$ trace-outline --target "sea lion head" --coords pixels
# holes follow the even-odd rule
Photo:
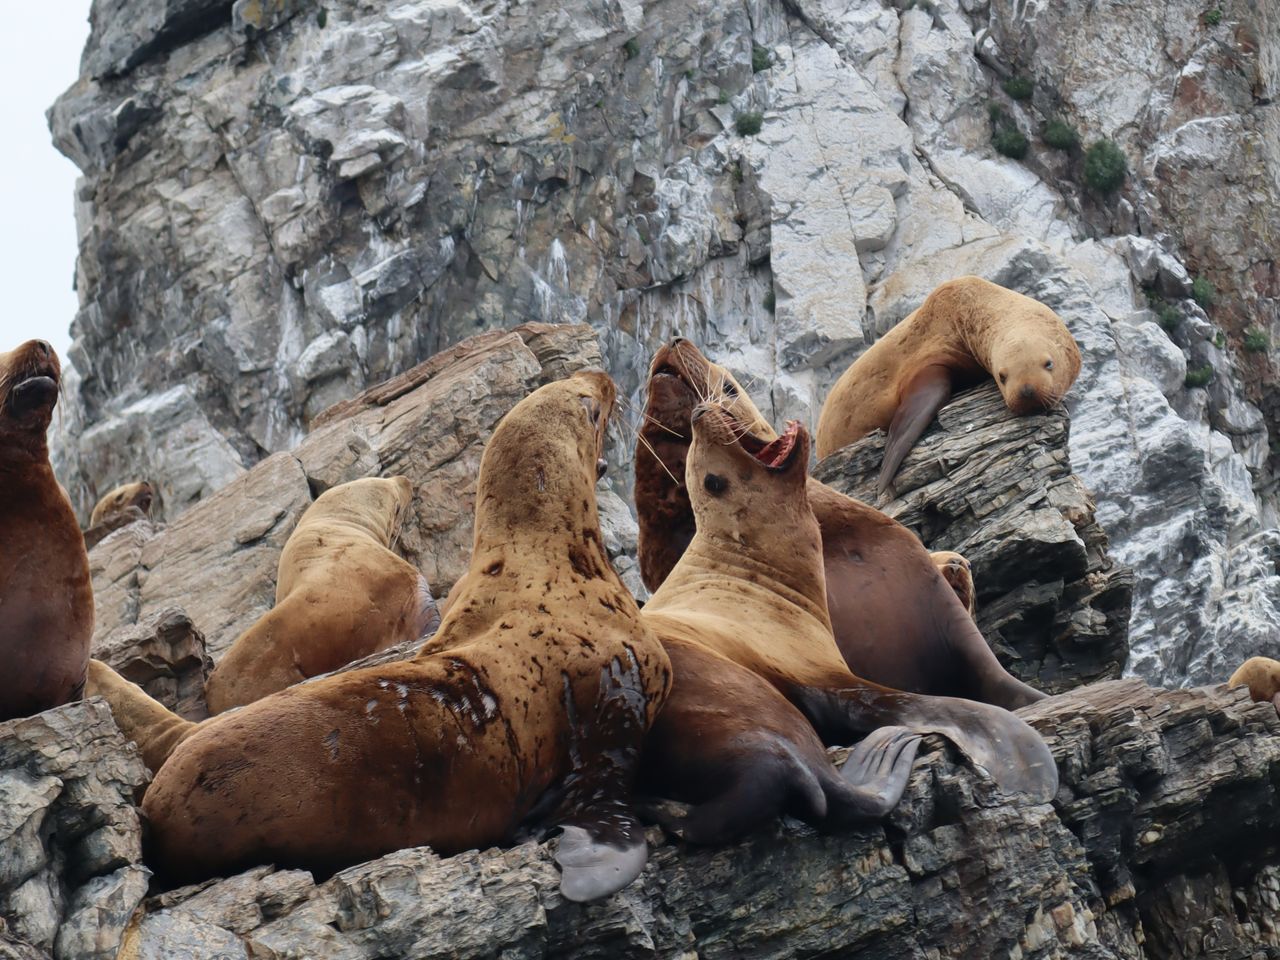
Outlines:
[[[782,436],[766,440],[753,434],[720,404],[699,404],[692,414],[693,439],[687,459],[686,482],[699,533],[744,544],[769,540],[785,540],[791,533],[782,534],[780,526],[791,532],[798,518],[806,515],[817,531],[805,492],[810,441],[809,432],[797,421],[790,421]]]
[[[45,437],[58,397],[61,380],[60,360],[50,344],[42,340],[29,340],[8,353],[0,353],[0,447],[45,448]]]
[[[1007,318],[990,351],[991,371],[1010,410],[1018,416],[1047,410],[1058,404],[1079,374],[1081,361],[1078,347],[1059,317],[1046,306],[1029,298],[1020,298],[1026,301],[1017,317]]]
[[[395,476],[387,478],[364,478],[337,485],[322,493],[307,510],[304,521],[308,523],[317,522],[345,522],[357,525],[384,546],[390,548],[398,537],[413,500],[413,486],[406,476]]]
[[[144,514],[148,515],[155,498],[155,490],[148,481],[144,480],[119,486],[110,491],[99,500],[92,512],[90,526],[95,525],[113,517],[132,507],[136,507]]]
[[[562,529],[571,537],[581,537],[583,530],[599,526],[593,489],[607,466],[603,456],[606,430],[616,397],[616,386],[604,371],[587,370],[543,386],[521,401],[499,422],[483,453],[476,503],[476,544],[493,543],[492,537],[502,538],[522,530]]]
[[[677,337],[657,351],[650,365],[644,423],[640,426],[635,456],[635,496],[639,517],[639,562],[643,581],[650,590],[657,589],[688,546],[695,532],[693,513],[685,486],[686,460],[692,436],[691,421],[695,407],[702,402],[720,403],[737,422],[748,425],[754,436],[772,439],[777,435],[752,402],[749,396],[729,371],[705,358],[690,341]]]
[[[962,555],[952,551],[938,551],[931,554],[932,560],[945,581],[949,584],[971,617],[976,614],[976,592],[970,562]]]

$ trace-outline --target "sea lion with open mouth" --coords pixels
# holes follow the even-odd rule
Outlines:
[[[902,691],[976,700],[1013,710],[1045,697],[1004,669],[931,555],[911,531],[879,511],[809,477],[807,495],[821,529],[827,603],[836,642],[850,670],[859,677]],[[645,415],[635,453],[635,498],[639,531],[638,559],[645,584],[651,591],[658,589],[694,537],[695,523],[685,476],[693,410],[703,398],[718,398],[740,424],[758,438],[771,439],[778,436],[727,370],[707,360],[690,342],[679,337],[656,353],[651,365]]]
[[[84,686],[94,622],[94,604],[85,542],[68,498],[56,479],[49,461],[46,435],[59,394],[61,367],[55,350],[45,341],[31,340],[0,356],[0,611],[0,721],[27,716],[79,699]]]
[[[623,887],[638,875],[647,857],[643,831],[630,806],[641,741],[671,686],[670,662],[609,563],[600,531],[595,496],[596,472],[616,388],[603,372],[585,372],[539,388],[500,421],[483,454],[478,481],[473,555],[467,585],[443,620],[434,642],[414,659],[317,678],[203,722],[187,733],[160,768],[144,799],[148,864],[172,881],[187,882],[270,862],[326,872],[410,846],[429,845],[442,856],[511,841],[520,829],[562,829],[556,856],[562,868],[561,891],[570,900],[593,900]]]
[[[900,726],[919,733],[941,733],[988,773],[1003,791],[1024,793],[1045,802],[1057,791],[1057,770],[1046,744],[1030,726],[1007,710],[967,700],[911,694],[870,683],[851,673],[833,639],[825,589],[822,534],[806,493],[809,434],[794,420],[782,436],[767,440],[755,436],[722,404],[699,404],[691,416],[693,437],[687,454],[686,481],[697,526],[693,540],[643,610],[643,617],[666,644],[673,640],[704,645],[766,680],[803,713],[826,743],[847,743],[882,726]],[[944,585],[957,609],[960,604]]]

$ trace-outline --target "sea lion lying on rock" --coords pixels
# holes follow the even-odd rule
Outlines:
[[[670,662],[606,558],[593,491],[615,388],[604,373],[585,372],[536,390],[502,419],[484,451],[477,488],[474,549],[467,587],[457,596],[432,645],[413,660],[344,672],[300,684],[192,727],[159,769],[142,805],[149,824],[147,862],[171,881],[195,880],[269,862],[327,872],[408,846],[429,845],[442,855],[509,842],[521,825],[563,829],[556,857],[563,869],[561,891],[570,900],[592,899],[619,889],[640,873],[647,855],[643,833],[629,805],[642,739],[671,686]]]
[[[325,673],[397,643],[421,637],[433,631],[440,621],[428,584],[419,571],[391,550],[413,498],[412,484],[406,477],[360,479],[326,490],[306,509],[285,545],[279,561],[275,606],[240,636],[218,663],[206,683],[206,698],[211,715],[246,704],[305,679]]]
[[[1001,665],[931,555],[911,531],[879,511],[809,477],[808,500],[821,528],[826,600],[838,649],[854,675],[907,692],[972,699],[1011,709],[1044,699],[1044,695],[1010,675]],[[635,454],[635,498],[639,531],[638,560],[646,587],[657,591],[693,538],[696,526],[685,477],[693,408],[704,399],[721,399],[732,415],[758,438],[772,440],[778,436],[727,370],[707,360],[689,341],[679,338],[657,351],[651,365],[645,416]]]
[[[155,491],[151,484],[145,480],[118,486],[102,497],[95,506],[91,514],[90,527],[109,522],[131,508],[137,508],[144,516],[148,515],[154,500]]]
[[[0,357],[0,656],[0,721],[27,716],[79,699],[84,685],[94,622],[94,602],[84,540],[68,497],[56,480],[49,461],[46,434],[58,398],[61,379],[60,362],[53,348],[42,340],[30,340]]]
[[[1019,415],[1046,410],[1060,402],[1080,372],[1080,350],[1062,320],[1045,304],[975,276],[965,276],[942,284],[927,297],[923,304],[878,340],[847,369],[832,388],[821,411],[816,432],[816,452],[820,459],[880,428],[889,431],[879,481],[880,493],[886,491],[907,453],[955,391],[974,384],[987,374],[994,376],[1010,410]]]
[[[848,743],[881,726],[902,726],[919,733],[941,733],[990,774],[1000,788],[1046,801],[1057,791],[1057,768],[1045,743],[1029,725],[1008,711],[972,701],[904,693],[864,681],[850,672],[832,636],[823,576],[823,538],[807,492],[808,433],[794,420],[782,436],[768,441],[754,436],[721,404],[699,404],[691,416],[693,438],[687,454],[686,479],[697,528],[693,540],[642,611],[645,620],[666,645],[675,640],[705,646],[763,678],[802,712],[826,743]]]
[[[1251,699],[1255,702],[1272,702],[1280,713],[1280,661],[1261,656],[1248,659],[1234,672],[1227,684],[1232,687],[1244,685],[1249,688]]]

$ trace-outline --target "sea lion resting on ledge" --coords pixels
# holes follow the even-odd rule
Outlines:
[[[211,715],[246,704],[313,676],[317,676],[395,644],[424,636],[439,624],[439,616],[426,581],[419,571],[391,550],[412,500],[414,490],[406,477],[360,479],[326,490],[306,509],[280,555],[275,606],[243,633],[221,659],[206,683],[206,698]]]
[[[905,693],[866,682],[850,672],[833,640],[824,587],[822,535],[806,494],[809,434],[794,421],[783,435],[769,442],[755,437],[720,404],[700,404],[692,413],[693,438],[687,457],[687,484],[696,521],[696,536],[643,610],[642,616],[666,645],[674,641],[705,646],[763,678],[803,713],[826,743],[846,743],[881,726],[902,726],[919,733],[941,733],[990,774],[1000,788],[1047,802],[1057,790],[1057,768],[1046,745],[1032,728],[1009,711],[970,701]]]
[[[848,368],[832,388],[821,411],[816,432],[816,452],[820,459],[880,428],[889,431],[878,486],[885,493],[907,453],[955,391],[978,382],[985,373],[994,376],[1009,409],[1019,416],[1048,409],[1060,402],[1080,372],[1080,350],[1062,320],[1045,304],[975,276],[965,276],[942,284],[929,295],[922,305],[877,341]]]
[[[1272,702],[1280,713],[1280,661],[1265,657],[1257,656],[1248,659],[1234,672],[1228,682],[1229,687],[1244,685],[1249,688],[1251,699],[1255,702]]]
[[[1013,677],[1002,667],[932,556],[910,530],[880,512],[809,477],[807,495],[821,529],[827,602],[837,646],[853,674],[901,691],[976,700],[1012,709],[1043,699],[1044,695]],[[761,439],[778,437],[741,387],[725,369],[707,360],[689,341],[679,338],[657,351],[651,365],[645,414],[635,455],[635,497],[639,530],[638,560],[646,587],[657,590],[694,537],[695,523],[685,476],[692,410],[703,398],[721,398],[734,417]]]
[[[507,842],[536,808],[538,826],[564,828],[556,856],[563,869],[561,891],[572,900],[592,899],[621,888],[638,874],[647,857],[643,833],[628,804],[642,739],[670,686],[670,663],[606,558],[593,491],[615,387],[604,373],[582,373],[535,390],[500,422],[484,451],[478,484],[472,573],[427,651],[412,660],[338,674],[303,683],[192,727],[160,768],[142,804],[150,825],[147,862],[176,882],[223,874],[265,861],[325,872],[409,846],[429,845],[442,855]],[[136,698],[111,705],[127,714],[138,706]]]
[[[118,486],[99,499],[92,512],[90,522],[91,528],[103,523],[109,522],[131,507],[136,507],[144,516],[148,515],[154,499],[154,489],[150,483],[144,480]]]
[[[60,361],[50,344],[32,339],[0,357],[0,630],[0,721],[31,715],[78,699],[84,686],[94,619],[94,605],[85,542],[66,494],[56,480],[49,461],[46,434],[60,391]]]

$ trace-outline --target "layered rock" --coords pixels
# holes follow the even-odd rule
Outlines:
[[[0,956],[22,958],[50,956],[57,960],[108,960],[115,957],[124,929],[146,893],[150,873],[141,863],[141,833],[134,795],[149,778],[135,750],[118,731],[104,702],[96,700],[68,705],[28,718],[0,723]]]
[[[1280,721],[1273,706],[1250,703],[1244,690],[1155,691],[1132,679],[1086,686],[1025,711],[1053,749],[1063,783],[1053,804],[1026,804],[996,794],[991,782],[932,737],[927,740],[902,801],[885,823],[821,835],[787,820],[718,850],[684,847],[650,828],[651,859],[638,882],[604,901],[584,906],[560,898],[552,844],[531,844],[440,859],[424,848],[405,850],[343,871],[320,883],[307,872],[260,867],[230,878],[146,898],[128,933],[129,956],[348,958],[397,956],[506,957],[778,957],[832,955],[898,960],[1012,955],[1027,958],[1265,958],[1280,953],[1280,882],[1274,824],[1280,812]],[[60,738],[78,737],[74,752],[5,725],[0,734],[5,776],[80,751],[81,771],[125,794],[141,780],[139,763],[108,723],[105,737],[86,736],[106,722],[105,706],[94,700],[19,723],[58,729]],[[66,919],[53,918],[56,957],[110,957],[145,886],[145,871],[137,865],[136,819],[127,818],[130,833],[111,853],[141,885],[85,883]],[[117,791],[84,797],[67,788],[79,809],[132,814]],[[6,853],[40,853],[39,831],[17,832],[4,841]],[[19,939],[36,931],[6,899],[0,907]],[[37,790],[30,805],[38,821],[57,818],[58,806]],[[46,869],[55,882],[77,875],[71,859],[52,860]],[[112,745],[89,761],[84,743]],[[94,928],[83,923],[91,905]]]
[[[1080,479],[1072,473],[1067,444],[1069,417],[1063,409],[1037,416],[1013,417],[993,383],[964,394],[942,410],[937,422],[912,449],[895,478],[891,499],[879,507],[917,534],[930,550],[958,550],[970,560],[975,581],[978,625],[1003,663],[1016,677],[1052,694],[1093,681],[1120,677],[1129,656],[1128,631],[1134,573],[1108,556],[1106,535],[1096,521],[1093,505]],[[885,436],[878,431],[820,462],[813,475],[844,493],[874,505]]]

